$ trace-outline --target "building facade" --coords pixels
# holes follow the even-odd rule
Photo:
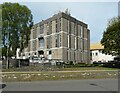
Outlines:
[[[41,62],[45,62],[49,61],[53,62],[57,61],[62,62],[70,62],[70,61],[78,63],[82,62],[89,63],[90,61],[90,32],[88,29],[88,25],[74,18],[68,14],[61,12],[60,13],[53,15],[53,16],[46,20],[42,20],[42,22],[40,22],[34,25],[31,30],[30,40],[29,41],[28,48],[24,49],[24,54],[26,58],[36,56],[39,58],[40,58]]]
[[[114,60],[114,57],[116,56],[109,55],[102,52],[103,48],[104,50],[104,45],[103,47],[100,43],[95,43],[90,45],[91,57],[91,63],[96,62],[106,62]]]

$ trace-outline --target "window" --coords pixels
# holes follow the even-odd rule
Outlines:
[[[59,34],[56,34],[55,37],[56,44],[54,45],[57,47],[59,47]]]
[[[69,35],[69,25],[68,27],[69,21],[67,19],[67,25],[66,23],[67,27],[66,28]]]
[[[52,36],[50,36],[50,48],[52,48]]]
[[[80,35],[83,39],[83,28],[84,27],[80,26],[80,33],[81,31]]]
[[[80,49],[83,49],[83,39],[81,39],[80,44]]]
[[[61,18],[59,18],[60,22],[60,32],[61,30]]]
[[[78,23],[76,26],[76,36],[78,36]]]
[[[75,49],[77,49],[77,37],[75,37]]]
[[[90,53],[90,56],[92,56],[92,53]]]
[[[69,39],[69,35],[67,35],[67,37],[68,49],[70,46],[68,45],[70,45],[69,41],[70,43]]]
[[[46,28],[47,32],[47,35],[49,35],[49,25],[47,21],[47,30]]]
[[[49,31],[51,35],[52,33],[52,21],[50,21],[49,26]]]
[[[59,45],[61,48],[61,33],[59,36],[60,45]]]
[[[57,19],[55,20],[56,22],[56,34],[58,31],[58,26]]]
[[[74,22],[74,35],[76,35],[76,24]]]
[[[49,51],[49,55],[52,54],[52,51]]]
[[[44,29],[44,25],[40,25],[40,34],[43,34]]]
[[[44,39],[42,38],[39,39],[40,44],[40,48],[44,48]]]
[[[74,50],[74,60],[76,60],[76,54],[75,56],[76,52]]]
[[[96,53],[96,56],[98,56],[98,53]]]
[[[48,42],[49,38],[47,37],[46,36],[47,44],[47,50],[49,47],[49,43]]]

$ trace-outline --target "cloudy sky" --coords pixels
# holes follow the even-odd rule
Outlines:
[[[91,43],[99,42],[101,40],[103,31],[105,31],[105,29],[107,25],[108,20],[109,20],[114,17],[118,15],[118,3],[116,2],[98,2],[100,3],[96,2],[43,2],[45,3],[41,2],[28,2],[30,3],[26,2],[27,3],[23,2],[19,3],[25,5],[32,11],[32,12],[34,20],[34,23],[37,23],[50,17],[54,14],[58,12],[59,10],[63,10],[62,11],[66,9],[67,7],[70,11],[72,16],[88,24],[88,26],[90,30]]]

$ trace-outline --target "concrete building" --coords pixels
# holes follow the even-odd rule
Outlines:
[[[102,53],[103,48],[104,50],[104,45],[103,47],[100,43],[95,43],[90,45],[91,57],[91,63],[96,62],[100,62],[98,61],[102,62],[106,62],[114,60],[114,58],[115,56],[110,55]]]
[[[88,29],[88,25],[78,20],[71,16],[70,15],[70,14],[62,12],[58,12],[60,13],[54,15],[46,20],[42,20],[42,21],[34,25],[31,30],[30,40],[29,41],[28,48],[24,49],[23,55],[27,58],[30,57],[37,56],[40,60],[40,62],[49,62],[49,61],[53,62],[53,63],[58,61],[61,62],[70,62],[70,61],[78,63],[81,62],[89,63],[90,61],[90,32]]]

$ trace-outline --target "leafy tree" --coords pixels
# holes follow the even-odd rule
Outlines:
[[[107,54],[110,54],[120,56],[120,17],[115,17],[117,18],[112,18],[108,23],[108,25],[106,29],[106,31],[104,31],[103,36],[102,40],[101,38],[101,43],[104,47],[104,48],[103,52]]]
[[[21,49],[21,50],[27,46],[28,44],[29,37],[30,33],[30,30],[33,24],[33,18],[31,12],[26,6],[18,4],[19,3],[3,3],[2,6],[2,46],[4,47],[8,46],[9,48],[9,50],[11,50],[14,56],[16,54],[16,50],[19,46]],[[3,48],[5,49],[7,48]],[[3,50],[5,51],[7,50]]]
[[[2,54],[2,47],[1,49],[2,41],[2,30],[1,32],[2,26],[2,8],[0,4],[0,57]]]

